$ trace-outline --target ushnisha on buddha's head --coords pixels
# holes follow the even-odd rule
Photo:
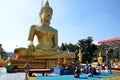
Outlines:
[[[49,25],[50,23],[50,21],[52,17],[53,9],[49,6],[49,2],[47,1],[43,7],[41,9],[39,15],[41,19],[41,23],[44,25]]]

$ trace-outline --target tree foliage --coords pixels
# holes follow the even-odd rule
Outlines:
[[[96,45],[92,43],[93,41],[92,37],[87,37],[89,38],[85,39],[78,40],[77,44],[68,43],[70,44],[62,43],[62,44],[60,48],[60,49],[64,51],[68,49],[70,52],[74,52],[76,56],[75,60],[78,60],[78,55],[77,57],[79,50],[80,49],[81,49],[83,54],[83,62],[85,63],[87,61],[91,62],[93,57],[93,55],[95,51],[96,49],[97,51],[97,45]]]

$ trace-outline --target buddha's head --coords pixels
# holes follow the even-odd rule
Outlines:
[[[52,18],[53,9],[49,6],[49,2],[47,1],[43,7],[41,9],[39,15],[41,19],[41,23],[45,25],[49,25],[50,23],[51,18]]]

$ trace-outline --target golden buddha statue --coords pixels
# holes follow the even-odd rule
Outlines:
[[[99,54],[98,61],[101,65],[103,61],[103,58],[101,52]]]
[[[50,25],[50,21],[52,17],[53,10],[52,9],[49,5],[48,0],[45,5],[46,6],[43,6],[39,14],[39,15],[41,19],[41,20],[40,24],[36,25],[32,25],[30,29],[29,36],[28,35],[29,46],[33,46],[33,42],[32,44],[35,34],[37,36],[38,42],[38,43],[35,47],[36,50],[40,50],[44,51],[48,50],[55,49],[58,44],[58,34],[57,30],[49,26]]]
[[[79,51],[78,55],[79,59],[78,59],[81,66],[82,60],[82,53],[80,48]]]
[[[0,44],[0,67],[4,67],[8,65],[9,61],[9,59],[8,59],[4,61],[2,58],[2,44]]]
[[[53,9],[49,6],[49,2],[47,1],[43,7],[41,9],[39,15],[41,19],[41,20],[40,24],[36,25],[32,25],[30,28],[29,35],[28,34],[28,39],[29,45],[28,43],[28,48],[26,48],[20,47],[15,49],[14,52],[17,56],[18,55],[16,60],[11,59],[12,65],[16,65],[17,63],[21,62],[21,61],[25,63],[25,62],[29,62],[31,66],[33,64],[35,68],[37,66],[35,65],[41,64],[37,67],[43,66],[41,65],[44,65],[44,67],[52,67],[57,65],[57,61],[60,57],[63,61],[63,58],[67,58],[68,60],[66,61],[70,62],[74,57],[75,59],[75,54],[73,53],[67,53],[67,51],[63,51],[57,50],[58,44],[58,31],[50,26],[50,21],[52,17],[53,11]],[[37,37],[37,41],[38,41],[37,45],[34,46],[33,41],[34,43],[34,39],[35,35]],[[20,62],[17,62],[18,61]]]
[[[44,54],[42,53],[47,53],[45,54],[49,53],[49,54],[54,51],[57,51],[58,41],[58,31],[50,26],[50,21],[52,17],[53,10],[52,9],[49,5],[49,2],[47,1],[40,11],[39,15],[41,19],[41,20],[40,24],[36,25],[32,25],[30,28],[28,39],[28,44],[29,42],[28,47],[28,49],[24,48],[17,48],[15,49],[15,53],[18,53],[18,50],[20,54],[21,52],[21,55],[26,55],[27,52],[29,56],[30,55],[40,55],[41,52],[43,56]],[[34,46],[33,42],[35,35],[37,38],[37,40],[38,42],[36,46]],[[34,53],[40,53],[38,54],[32,54]]]

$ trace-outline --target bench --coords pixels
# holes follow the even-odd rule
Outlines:
[[[51,73],[52,71],[52,69],[29,69],[29,76],[32,76],[32,73],[42,73],[42,76],[45,76],[45,73],[47,77],[47,73]]]

